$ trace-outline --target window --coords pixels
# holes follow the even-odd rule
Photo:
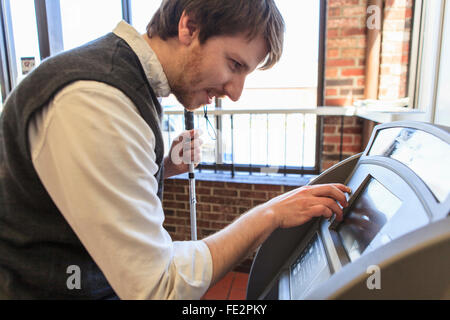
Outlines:
[[[434,120],[436,124],[444,125],[450,127],[450,75],[448,71],[450,68],[450,1],[446,1],[445,6],[442,36],[442,43],[440,56],[440,60],[438,84],[438,88]]]
[[[413,99],[413,104],[414,108],[424,112],[424,116],[419,120],[449,126],[450,124],[450,114],[448,106],[450,99],[448,93],[450,89],[450,79],[447,71],[449,67],[449,52],[450,16],[449,12],[450,2],[447,0],[440,0],[432,1],[416,0],[415,4],[414,31],[413,35],[412,56],[410,74],[410,95]]]
[[[161,3],[161,0],[131,0],[132,24],[140,33],[146,33],[146,28],[152,17],[154,13],[159,7]]]
[[[35,61],[35,64],[38,64],[40,59],[38,37],[35,11],[34,0],[22,0],[20,1],[6,1],[8,6],[10,6],[10,16],[11,20],[9,33],[11,33],[14,40],[14,47],[11,52],[11,59],[15,60],[15,65],[11,67],[16,69],[12,73],[16,73],[16,78],[12,80],[15,85],[27,74],[26,67],[22,65],[22,61]]]
[[[279,63],[269,70],[262,71],[258,70],[248,76],[241,99],[236,103],[224,98],[223,107],[268,108],[280,108],[317,107],[317,95],[319,52],[320,1],[300,0],[275,0],[277,5],[285,21],[286,29],[283,55]]]
[[[122,5],[120,0],[60,0],[61,15],[64,47],[65,50],[71,49],[111,32],[117,24],[122,18]]]

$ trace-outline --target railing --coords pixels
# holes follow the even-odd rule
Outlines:
[[[197,169],[201,170],[228,171],[234,177],[237,172],[246,172],[250,174],[259,173],[267,175],[275,173],[286,175],[291,174],[319,174],[320,144],[320,132],[322,116],[354,116],[355,111],[352,107],[319,107],[317,108],[251,109],[247,108],[231,109],[218,109],[208,110],[206,120],[204,110],[200,109],[195,111],[195,127],[202,129],[204,133],[203,138],[204,142],[202,162]],[[184,118],[182,109],[165,110],[163,129],[166,146],[168,147],[177,134],[183,131]],[[341,140],[343,137],[343,130],[341,130]]]

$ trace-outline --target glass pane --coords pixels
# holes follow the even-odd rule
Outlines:
[[[257,70],[247,77],[244,91],[241,98],[238,102],[233,102],[226,98],[223,105],[228,108],[239,106],[254,108],[258,107],[268,108],[281,107],[285,108],[300,107],[317,107],[318,58],[319,52],[320,1],[300,0],[275,0],[277,5],[284,19],[286,26],[283,57],[272,69],[263,71]]]
[[[444,28],[442,38],[442,46],[440,60],[440,68],[439,75],[438,92],[436,104],[436,108],[435,123],[446,126],[450,126],[450,75],[448,71],[450,68],[450,2],[447,2],[445,10],[445,17]]]
[[[401,206],[402,202],[393,194],[380,183],[376,180],[372,178],[365,188],[361,195],[352,206],[341,225],[339,226],[338,231],[344,246],[351,260],[354,261],[359,258],[375,237],[383,227],[396,213]]]
[[[423,131],[410,128],[392,128],[382,130],[379,132],[369,153],[369,156],[377,155],[392,158],[402,163],[407,166],[417,174],[427,185],[439,201],[442,202],[447,198],[450,193],[450,186],[448,182],[450,179],[450,170],[447,162],[441,159],[450,159],[450,146],[442,140],[434,136]]]
[[[27,67],[24,62],[24,68],[22,68],[22,60],[28,61],[34,61],[35,64],[38,64],[40,60],[39,45],[38,41],[37,26],[35,12],[34,0],[14,0],[10,2],[13,37],[15,49],[17,72],[17,83],[23,79],[27,72]]]
[[[60,0],[63,33],[64,49],[68,50],[100,37],[112,31],[117,24],[122,20],[122,6],[120,0],[68,0]]]
[[[161,3],[161,0],[131,0],[132,21],[132,25],[141,33],[146,33],[146,28],[152,17],[154,13],[159,7]]]

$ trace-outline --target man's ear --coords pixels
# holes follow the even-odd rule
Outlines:
[[[193,20],[187,15],[185,11],[184,11],[180,19],[178,27],[178,37],[180,42],[185,45],[190,45],[194,39],[198,38],[198,29],[197,25],[194,20]]]

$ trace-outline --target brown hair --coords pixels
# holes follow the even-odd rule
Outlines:
[[[283,47],[284,31],[285,27],[283,19],[273,0],[163,0],[160,7],[156,12],[147,27],[147,33],[149,37],[156,35],[160,37],[164,40],[178,35],[178,24],[183,11],[193,19],[199,27],[199,40],[202,45],[206,40],[214,36],[229,35],[234,35],[246,31],[249,41],[261,33],[267,42],[268,54],[264,64],[260,69],[269,69],[281,58]]]

